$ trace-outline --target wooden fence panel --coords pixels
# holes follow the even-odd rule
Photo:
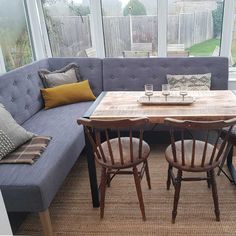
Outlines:
[[[52,30],[56,31],[52,34],[50,34],[50,42],[52,46],[53,50],[53,56],[75,56],[81,51],[92,46],[90,30],[90,24],[88,16],[83,16],[83,20],[78,16],[63,16],[59,17],[53,17],[54,25],[51,27],[56,27]]]
[[[180,43],[179,36],[179,15],[169,15],[168,17],[167,34],[167,42],[170,44],[176,44]]]
[[[105,44],[106,56],[111,57],[117,57],[122,56],[122,51],[129,50],[130,50],[131,46],[130,33],[129,16],[123,17],[119,17],[115,16],[115,17],[110,16],[108,17],[103,17],[103,21],[105,40]]]
[[[131,16],[132,26],[132,39],[131,41],[130,24],[130,16],[104,16],[103,20],[106,56],[111,57],[117,57],[122,56],[122,51],[131,51],[131,43],[152,43],[152,50],[153,52],[157,51],[157,39],[158,33],[157,16]],[[77,56],[80,51],[89,48],[93,47],[91,40],[91,32],[89,18],[88,16],[83,16],[83,22],[80,16],[64,16],[60,17],[53,17],[51,26],[49,28],[49,36],[53,52],[53,56]],[[167,36],[169,44],[184,44],[185,48],[191,47],[193,45],[204,41],[213,38],[213,26],[212,11],[202,11],[204,12],[187,13],[183,13],[176,15],[168,15],[168,27]]]

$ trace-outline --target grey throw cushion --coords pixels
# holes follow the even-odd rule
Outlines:
[[[181,86],[184,85],[187,87],[187,90],[210,90],[211,82],[211,73],[205,73],[207,74],[202,74],[184,75],[171,75],[167,74],[167,79],[168,83],[170,86],[170,90],[180,90]]]
[[[36,135],[26,131],[24,128],[17,124],[15,120],[12,117],[10,113],[6,110],[2,104],[0,104],[0,160],[6,156],[8,154],[13,151],[18,147],[30,139]]]
[[[52,72],[45,69],[38,71],[39,75],[41,78],[45,87],[47,88],[51,88],[57,86],[69,83],[75,83],[81,80],[81,77],[80,77],[78,65],[74,63],[71,63],[69,64],[63,68],[60,69]]]

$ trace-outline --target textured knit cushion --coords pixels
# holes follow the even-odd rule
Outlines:
[[[6,110],[2,104],[0,104],[0,159],[4,158],[6,155],[13,151],[18,147],[33,137],[34,137],[34,134],[27,132],[24,128],[17,124],[15,120],[12,117],[10,113]]]
[[[45,109],[47,109],[59,106],[78,102],[95,100],[96,98],[93,93],[90,87],[88,80],[87,80],[80,82],[76,83],[68,84],[57,86],[53,88],[42,89],[42,95],[44,99],[45,105]]]
[[[167,74],[167,79],[168,83],[170,86],[170,90],[180,90],[181,86],[183,85],[187,86],[187,90],[210,90],[211,82],[211,73],[206,73],[208,74],[203,74],[185,75],[171,75]]]
[[[76,83],[76,82],[81,80],[79,73],[79,69],[77,64],[73,63],[71,63],[61,69],[51,72],[45,69],[43,70],[38,71],[39,75],[41,78],[46,88],[49,88],[65,84],[72,83]]]

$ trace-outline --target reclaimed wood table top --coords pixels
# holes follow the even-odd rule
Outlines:
[[[140,97],[146,95],[141,91],[125,91],[103,92],[100,96],[100,100],[95,109],[90,115],[90,119],[116,119],[125,118],[148,117],[151,123],[163,123],[165,118],[169,117],[178,119],[201,120],[208,120],[206,121],[214,120],[227,119],[236,117],[236,96],[231,90],[212,90],[210,91],[188,91],[188,96],[192,96],[195,98],[195,102],[190,105],[142,105],[137,101]],[[162,96],[161,91],[156,91],[153,96]]]

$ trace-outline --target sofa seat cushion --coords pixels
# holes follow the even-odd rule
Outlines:
[[[39,135],[47,136],[51,136],[52,140],[39,160],[33,165],[22,164],[12,165],[8,164],[0,165],[0,186],[6,205],[7,211],[20,211],[37,212],[47,209],[62,183],[83,149],[85,143],[84,138],[83,127],[77,125],[77,118],[83,115],[92,103],[93,102],[82,102],[79,103],[63,106],[48,110],[41,110],[24,123],[23,127],[28,130]]]

